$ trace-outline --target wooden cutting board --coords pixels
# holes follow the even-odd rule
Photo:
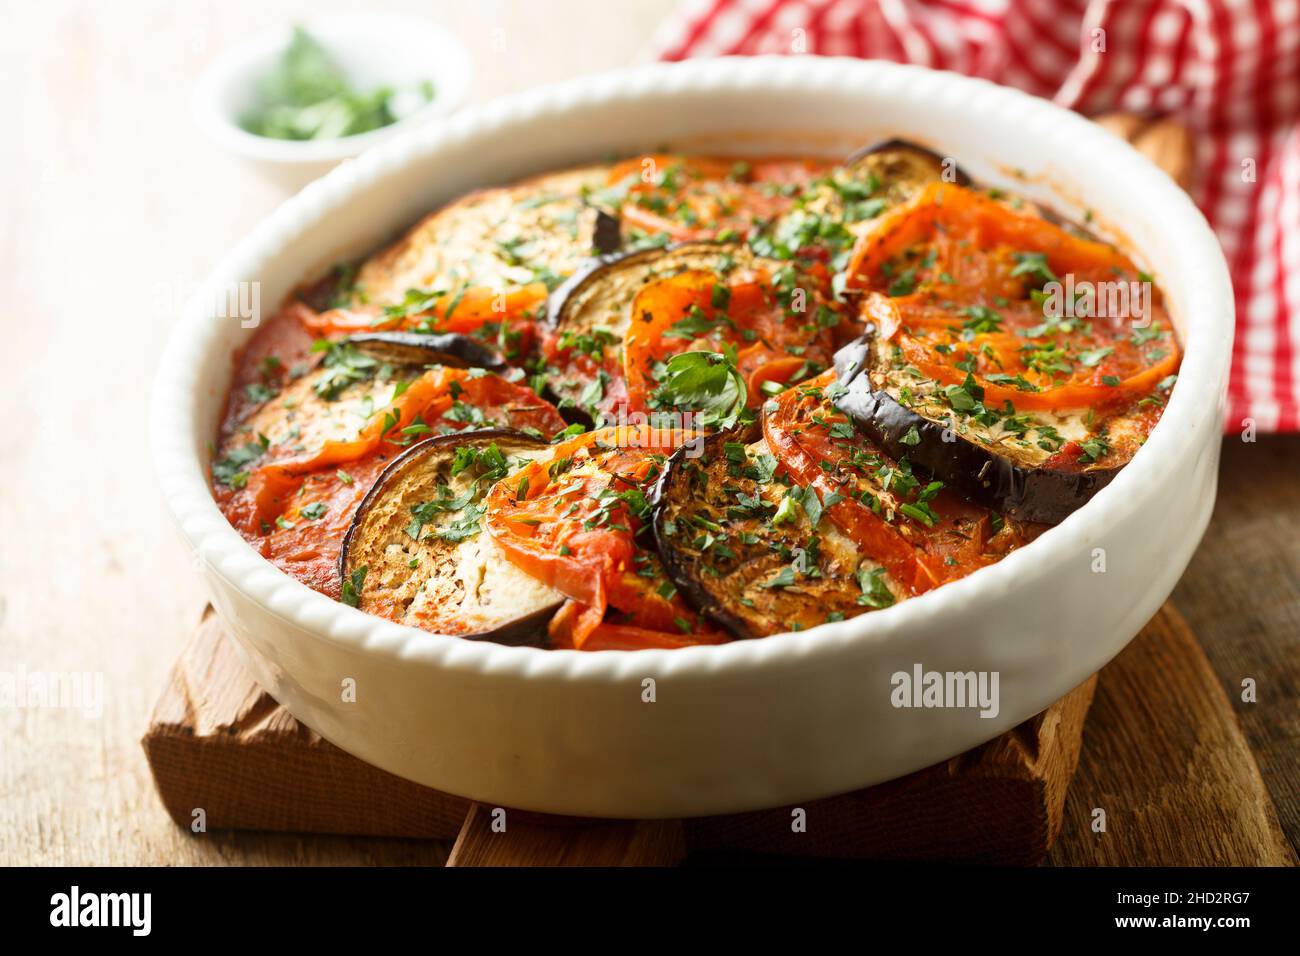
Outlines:
[[[218,619],[208,612],[178,661],[143,741],[161,798],[177,825],[191,830],[200,810],[207,830],[246,829],[454,840],[449,865],[674,863],[693,853],[744,852],[811,857],[1033,864],[1047,858],[1058,864],[1290,864],[1295,862],[1232,710],[1195,640],[1173,608],[1167,606],[1110,666],[1047,711],[984,746],[898,781],[801,806],[807,825],[801,832],[792,826],[794,808],[682,821],[585,821],[473,804],[380,771],[336,748],[302,725],[246,676]],[[1097,830],[1098,809],[1105,812],[1105,830]]]

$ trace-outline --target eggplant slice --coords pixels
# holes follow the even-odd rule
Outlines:
[[[892,139],[878,142],[857,151],[845,161],[844,166],[862,180],[871,175],[880,182],[885,194],[895,201],[903,201],[918,192],[931,182],[946,181],[969,187],[973,181],[952,157],[945,157],[925,147],[900,139]]]
[[[865,334],[836,353],[835,366],[842,391],[835,404],[864,430],[868,437],[892,457],[905,457],[977,502],[1018,520],[1056,524],[1085,503],[1115,476],[1145,437],[1139,423],[1122,413],[1096,420],[1089,409],[1016,415],[1013,420],[998,416],[992,424],[955,411],[945,400],[936,383],[920,378],[878,338],[870,324]],[[1119,464],[1066,471],[1044,466],[1064,441],[1082,442],[1101,438],[1111,450],[1108,461],[1121,451]]]
[[[861,149],[827,174],[808,183],[788,211],[776,217],[749,242],[756,254],[783,259],[811,256],[827,258],[833,272],[842,271],[858,238],[871,231],[880,215],[913,197],[930,183],[946,179],[966,185],[970,179],[950,161],[916,145],[899,140],[890,140]]]
[[[595,211],[592,246],[596,254],[603,255],[615,253],[622,247],[622,225],[618,216],[598,207],[593,207]]]
[[[695,608],[738,638],[756,638],[840,620],[895,603],[894,595],[903,593],[874,562],[862,559],[853,543],[824,518],[812,529],[806,509],[785,501],[793,493],[797,502],[805,492],[776,475],[776,463],[756,427],[740,432],[721,432],[686,444],[671,456],[653,491],[653,528],[661,559],[673,583]]]
[[[352,282],[350,304],[393,305],[401,302],[409,289],[451,289],[468,286],[511,287],[542,281],[552,286],[577,269],[592,253],[610,245],[610,228],[583,199],[583,192],[601,186],[606,172],[605,167],[591,166],[536,177],[512,186],[480,190],[455,201],[422,219],[401,240],[362,263]]]
[[[859,150],[827,176],[812,182],[790,211],[773,222],[765,237],[777,248],[785,248],[792,252],[805,240],[825,244],[829,238],[835,252],[834,236],[841,232],[850,244],[852,239],[845,231],[852,227],[853,234],[858,234],[885,211],[910,199],[931,183],[946,178],[962,185],[970,184],[970,178],[952,162],[919,146],[900,140],[889,140]],[[757,248],[762,252],[764,247],[761,239]]]
[[[547,303],[547,321],[552,331],[560,336],[559,346],[585,352],[600,364],[613,358],[621,362],[622,343],[631,321],[630,307],[638,291],[649,282],[690,270],[702,270],[724,275],[736,268],[764,267],[774,272],[782,267],[782,263],[757,257],[744,244],[695,241],[668,246],[597,257],[552,292]],[[603,398],[602,383],[597,376],[570,368],[561,374],[548,375],[548,386],[563,408],[576,408],[593,420],[600,418],[599,404]]]
[[[344,539],[339,570],[347,598],[361,610],[394,621],[432,631],[505,644],[544,644],[547,624],[564,599],[560,593],[524,573],[508,561],[490,535],[481,531],[482,500],[495,482],[525,462],[546,453],[548,445],[521,432],[504,429],[481,429],[431,438],[409,448],[385,469],[361,504]]]
[[[620,340],[630,324],[629,306],[642,286],[653,280],[695,269],[724,273],[737,266],[754,266],[757,261],[744,244],[695,241],[679,244],[600,256],[590,260],[578,271],[550,294],[547,305],[547,323],[558,332],[575,337],[603,331]]]
[[[346,340],[362,352],[392,366],[423,367],[438,365],[454,367],[479,368],[498,371],[506,366],[497,352],[471,336],[457,333],[428,334],[407,332],[377,332],[351,336]]]
[[[651,280],[693,268],[724,274],[734,267],[762,266],[775,274],[787,264],[780,260],[791,257],[806,245],[829,243],[846,253],[853,238],[843,227],[859,219],[874,218],[888,206],[904,200],[944,175],[944,159],[919,147],[895,139],[860,152],[836,172],[811,184],[794,208],[749,244],[699,241],[596,257],[552,292],[547,303],[547,323],[564,341],[593,355],[608,357],[609,351],[620,347],[631,318],[629,308],[638,290]],[[592,413],[599,384],[591,374],[569,373],[551,378],[550,386],[557,399]],[[958,183],[970,181],[954,167]]]
[[[950,157],[943,156],[925,147],[897,138],[873,144],[855,152],[843,163],[851,178],[866,181],[873,176],[882,186],[879,195],[887,200],[887,205],[894,205],[908,200],[932,181],[946,181],[968,188],[976,185],[971,176]],[[1083,225],[1043,204],[1028,204],[1047,220],[1079,237],[1093,241],[1103,241]]]
[[[278,393],[270,396],[234,430],[226,445],[242,445],[255,435],[268,446],[281,446],[296,454],[317,450],[327,441],[352,441],[374,412],[390,403],[399,384],[419,377],[430,366],[501,368],[500,358],[476,339],[460,334],[429,335],[385,332],[357,335],[333,343],[307,372],[292,380]]]

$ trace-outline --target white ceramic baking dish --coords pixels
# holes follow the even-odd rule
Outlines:
[[[151,423],[161,486],[212,596],[258,681],[305,723],[347,751],[396,774],[489,804],[571,814],[646,817],[708,814],[790,804],[879,782],[934,763],[997,735],[1058,699],[1119,652],[1167,597],[1197,545],[1212,509],[1233,325],[1233,302],[1226,266],[1212,231],[1182,191],[1129,146],[1076,115],[1016,92],[954,75],[875,62],[793,56],[655,65],[581,79],[494,102],[380,147],[340,167],[283,205],[231,251],[177,324],[158,377]],[[507,647],[433,635],[365,615],[309,590],[258,556],[227,523],[211,499],[205,473],[235,350],[252,332],[213,304],[239,282],[258,282],[266,307],[341,256],[370,252],[424,212],[469,189],[592,159],[667,146],[738,154],[768,152],[838,155],[884,135],[915,139],[957,159],[978,177],[1008,184],[1012,169],[1028,175],[1014,187],[1066,210],[1093,209],[1098,223],[1122,223],[1125,244],[1162,284],[1186,349],[1180,378],[1161,422],[1131,464],[1089,504],[1027,548],[960,581],[889,609],[800,633],[714,647],[591,653]],[[895,708],[892,675],[918,665],[929,671],[998,672],[1000,707],[992,719],[971,710]]]

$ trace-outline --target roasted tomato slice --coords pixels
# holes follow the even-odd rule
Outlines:
[[[362,305],[330,309],[320,313],[299,302],[293,314],[313,335],[322,336],[400,330],[428,333],[459,333],[473,336],[496,347],[506,359],[518,359],[527,355],[533,347],[536,323],[548,294],[547,285],[539,283],[502,289],[480,286],[441,290],[410,289],[401,303],[387,306]]]
[[[913,595],[992,563],[1011,549],[1031,539],[1040,530],[1005,519],[954,494],[941,483],[914,472],[906,459],[892,460],[869,443],[833,404],[836,379],[833,371],[784,392],[764,407],[763,434],[771,451],[796,482],[817,490],[827,517],[856,544],[861,554],[878,562]]]
[[[1010,404],[1014,410],[1102,409],[1128,403],[1147,395],[1178,370],[1179,349],[1151,283],[1128,258],[1103,243],[1081,238],[1044,219],[1017,211],[978,193],[949,184],[934,184],[889,214],[856,246],[849,270],[849,287],[865,291],[861,312],[884,340],[895,343],[899,357],[925,377],[993,408]]]
[[[871,292],[863,299],[862,316],[881,330],[881,338],[896,345],[899,357],[925,377],[947,388],[964,390],[972,401],[1000,409],[1010,402],[1013,410],[1105,409],[1130,403],[1151,393],[1180,367],[1179,346],[1161,319],[1136,330],[1094,321],[1045,322],[1037,306],[1008,302],[1000,307],[968,306],[956,314],[914,296],[894,298]],[[966,404],[962,396],[954,396],[958,403]]]
[[[694,434],[642,426],[634,428],[608,428],[577,436],[554,447],[549,456],[535,460],[492,488],[486,499],[485,528],[510,561],[536,579],[562,592],[569,600],[552,621],[550,631],[553,645],[586,649],[590,640],[605,646],[625,646],[640,629],[661,634],[655,641],[641,640],[636,646],[671,646],[724,641],[723,634],[704,624],[674,591],[647,536],[643,545],[641,531],[651,509],[645,492],[659,474],[666,456]],[[618,626],[620,631],[601,630],[602,626]]]
[[[343,537],[360,503],[378,475],[390,463],[388,456],[376,453],[348,464],[347,468],[323,468],[297,478],[284,486],[282,496],[276,500],[268,517],[263,518],[258,509],[256,489],[249,486],[237,488],[222,484],[216,485],[214,494],[231,524],[260,554],[297,579],[337,600],[341,596],[337,568]]]
[[[749,405],[757,405],[766,394],[765,381],[779,386],[820,373],[832,360],[841,315],[832,305],[824,267],[818,265],[800,273],[791,267],[778,277],[761,270],[721,277],[708,271],[687,271],[646,284],[633,299],[631,321],[624,340],[623,369],[629,409],[643,412],[666,404],[656,393],[666,358],[686,352],[733,352],[737,370],[747,384]]]
[[[949,289],[971,291],[990,297],[1024,298],[1026,289],[1039,287],[1042,278],[1038,258],[1026,260],[1025,255],[1040,257],[1056,275],[1074,274],[1078,279],[1115,277],[1115,270],[1136,278],[1136,269],[1130,260],[1106,243],[1081,238],[1036,215],[1018,211],[977,191],[938,181],[925,187],[915,197],[887,212],[856,244],[848,268],[848,289],[887,291],[899,295],[934,287],[941,295]]]
[[[246,490],[253,506],[246,517],[255,527],[270,528],[298,492],[306,476],[325,469],[335,469],[377,455],[391,455],[422,438],[438,433],[473,427],[507,427],[548,438],[566,427],[554,406],[537,396],[531,389],[482,370],[439,367],[427,371],[404,388],[388,406],[375,412],[351,440],[327,440],[317,449],[303,455],[273,460],[249,473]]]
[[[547,308],[552,327],[542,345],[547,385],[567,405],[577,406],[595,421],[617,417],[619,412],[698,411],[711,400],[709,383],[685,376],[681,393],[657,394],[672,370],[663,367],[670,359],[690,353],[726,354],[728,367],[755,404],[779,385],[815,375],[828,365],[837,344],[854,333],[845,308],[831,295],[829,272],[822,263],[792,263],[756,257],[742,244],[698,242],[604,258],[556,292]],[[718,378],[720,369],[705,377]]]

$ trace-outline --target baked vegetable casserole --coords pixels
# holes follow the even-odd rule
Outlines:
[[[1157,421],[1177,377],[1180,348],[1152,279],[1113,246],[1021,198],[975,184],[951,161],[912,144],[890,140],[837,163],[804,158],[754,160],[658,154],[564,171],[470,194],[427,216],[390,247],[299,288],[239,354],[211,471],[215,497],[232,525],[271,562],[318,591],[379,617],[461,638],[584,650],[686,647],[790,632],[890,607],[997,561],[1081,507],[1133,457]]]

